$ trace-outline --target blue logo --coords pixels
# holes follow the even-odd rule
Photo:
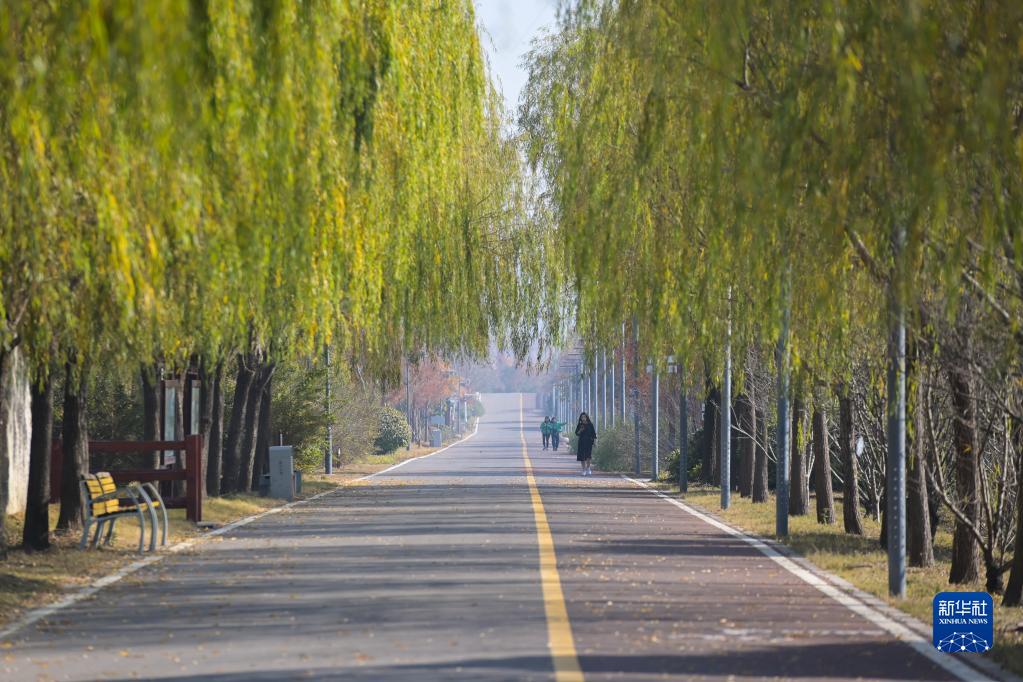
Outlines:
[[[932,641],[937,650],[948,653],[984,653],[994,646],[994,610],[992,597],[987,592],[941,592],[933,598],[933,630]]]

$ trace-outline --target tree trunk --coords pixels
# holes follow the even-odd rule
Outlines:
[[[10,379],[12,360],[12,352],[0,349],[0,560],[6,559],[7,553],[7,546],[5,525],[9,486],[8,478],[10,465],[7,441],[8,420],[10,416],[11,403],[10,388],[13,384]]]
[[[243,456],[242,451],[248,399],[250,391],[250,387],[254,377],[252,358],[239,354],[237,361],[238,365],[234,397],[227,433],[227,439],[223,454],[223,466],[222,483],[220,492],[226,494],[238,492],[240,488],[240,469]]]
[[[64,531],[80,528],[84,521],[79,488],[79,478],[89,472],[88,431],[86,409],[86,383],[84,375],[76,378],[73,363],[67,363],[64,392],[62,441],[63,453],[60,512],[56,529]]]
[[[729,441],[729,482],[731,491],[737,491],[739,487],[740,472],[739,459],[739,437],[738,416],[734,400],[731,405]]]
[[[864,533],[861,517],[859,494],[859,483],[858,460],[855,450],[855,432],[852,401],[848,394],[847,387],[842,386],[839,391],[839,437],[840,453],[843,470],[843,515],[844,529],[846,533],[860,535]]]
[[[887,550],[888,546],[888,535],[887,528],[888,524],[887,503],[887,492],[886,490],[881,494],[880,501],[880,525],[879,546],[883,549]]]
[[[216,381],[217,368],[215,366],[211,372],[205,357],[199,363],[200,392],[199,399],[199,422],[197,431],[202,437],[202,450],[201,455],[202,481],[208,480],[210,443],[210,438],[212,429],[214,396],[214,385]]]
[[[768,498],[768,460],[766,448],[766,423],[764,411],[760,409],[754,411],[756,428],[755,451],[755,458],[753,478],[752,499],[753,503],[765,503]]]
[[[260,395],[260,405],[257,423],[257,432],[255,454],[255,463],[251,482],[252,490],[258,490],[262,476],[269,471],[269,448],[271,444],[271,432],[272,370],[271,368],[271,377],[266,381]]]
[[[738,483],[740,497],[751,497],[752,493],[755,463],[755,438],[756,428],[754,408],[752,402],[746,394],[740,394],[736,400],[736,419],[738,426],[737,446],[739,458],[739,476]]]
[[[715,402],[715,408],[713,426],[713,439],[710,445],[711,452],[710,467],[710,480],[713,485],[720,485],[720,473],[722,441],[721,440],[721,430],[724,419],[723,418],[721,395],[718,391]]]
[[[206,447],[207,451],[206,478],[207,495],[217,497],[220,493],[220,485],[223,472],[223,423],[224,405],[223,388],[224,366],[223,360],[219,360],[212,378],[210,401],[211,414],[209,435]]]
[[[255,460],[258,436],[259,416],[262,393],[273,372],[273,365],[262,365],[255,372],[254,378],[250,384],[243,430],[243,444],[238,483],[240,492],[251,491],[255,468]]]
[[[716,388],[711,388],[705,401],[704,408],[704,422],[701,447],[701,456],[702,460],[701,475],[704,483],[714,483],[715,445],[718,441],[717,434],[717,411],[720,398]]]
[[[934,564],[934,558],[930,522],[928,485],[926,477],[927,465],[927,452],[923,435],[923,382],[915,376],[916,390],[912,407],[913,411],[914,428],[907,447],[910,457],[907,474],[907,558],[910,566],[928,567]]]
[[[47,550],[50,546],[49,523],[50,478],[50,462],[52,442],[53,414],[53,399],[52,378],[47,374],[40,382],[33,381],[31,385],[31,407],[32,429],[31,435],[28,486],[22,542],[25,549],[37,551]]]
[[[1015,537],[1010,576],[1004,595],[1003,606],[1023,606],[1023,500],[1017,500],[1015,514]],[[1012,418],[1011,423],[1011,433],[1016,455],[1016,472],[1023,472],[1023,425],[1018,419]]]
[[[809,500],[805,453],[803,449],[805,442],[805,428],[806,410],[801,397],[797,394],[793,399],[791,439],[790,484],[789,515],[794,516],[805,515],[808,511]]]
[[[159,378],[159,367],[155,364],[152,365],[143,365],[140,372],[143,404],[143,441],[154,441],[161,440],[160,431],[160,409],[162,398]],[[158,451],[143,454],[145,460],[142,466],[155,469],[160,466],[160,455]]]
[[[826,415],[820,406],[815,405],[812,420],[812,431],[814,458],[816,505],[817,522],[823,524],[834,524],[835,518],[833,488]]]
[[[975,525],[979,525],[979,508],[978,501],[979,479],[974,418],[974,401],[967,371],[959,362],[949,362],[947,369],[952,396],[952,403],[955,414],[953,428],[956,456],[955,470],[957,502],[963,514]],[[949,583],[956,584],[974,582],[980,577],[980,565],[979,546],[967,525],[957,518],[954,529],[952,562],[949,578]]]

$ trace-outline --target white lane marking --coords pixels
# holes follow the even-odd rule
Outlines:
[[[965,682],[992,682],[992,678],[986,676],[978,670],[947,654],[937,651],[927,639],[903,624],[856,599],[783,555],[762,540],[723,523],[651,487],[645,482],[622,475],[626,479],[706,523],[743,541],[756,549],[792,574],[878,627],[886,631],[950,674]]]
[[[408,459],[393,465],[383,470],[355,479],[355,482],[365,481],[389,472],[412,462],[435,456],[453,447],[461,444],[467,441],[478,433],[480,419],[478,418],[473,432],[467,435],[461,439],[428,454]]]
[[[336,488],[319,493],[310,497],[266,510],[232,522],[198,537],[176,543],[167,548],[165,553],[148,556],[125,566],[95,580],[79,590],[51,604],[29,610],[19,618],[0,630],[0,640],[6,640],[25,628],[58,612],[68,608],[94,595],[103,588],[115,583],[147,566],[157,563],[171,554],[179,553],[211,538],[225,534],[267,516],[285,511],[335,493],[342,489],[344,484]],[[475,436],[478,431],[479,419],[477,419],[476,428],[471,434],[432,453],[403,461],[384,470],[354,480],[356,481],[367,480],[408,463],[438,454]]]

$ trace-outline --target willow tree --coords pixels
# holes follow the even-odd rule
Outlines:
[[[135,368],[160,362],[172,374],[189,367],[216,368],[236,359],[239,373],[258,377],[234,402],[227,488],[246,489],[256,475],[256,415],[263,412],[275,363],[316,354],[326,343],[368,350],[379,374],[393,373],[400,355],[394,343],[460,353],[482,353],[492,335],[524,349],[538,333],[524,287],[544,282],[530,223],[515,218],[524,196],[515,148],[502,132],[503,117],[483,63],[471,3],[220,3],[107,0],[83,6],[13,2],[0,7],[0,147],[4,156],[0,172],[0,360],[20,345],[40,380],[68,363],[68,404],[79,405],[95,363]],[[75,455],[66,467],[67,526],[76,522],[77,475],[87,463],[85,420],[64,439]]]
[[[905,333],[928,290],[954,300],[964,277],[990,296],[999,277],[975,278],[971,271],[1005,272],[985,265],[998,257],[1018,262],[1014,228],[1002,227],[1002,220],[1013,214],[1018,160],[1001,150],[1015,150],[1017,91],[1015,41],[1019,10],[1008,3],[973,3],[965,10],[952,3],[890,3],[881,7],[859,3],[741,2],[722,12],[718,4],[699,0],[658,3],[635,0],[624,2],[579,2],[556,35],[535,54],[524,123],[533,130],[533,160],[546,171],[558,210],[558,222],[573,270],[581,329],[610,327],[592,320],[607,308],[617,317],[636,316],[651,356],[679,346],[720,366],[729,314],[739,343],[776,338],[785,329],[797,364],[808,365],[821,381],[840,378],[848,367],[854,328],[866,326],[889,338],[889,469],[894,475],[905,470]],[[893,523],[892,592],[903,592],[903,526]],[[903,519],[904,476],[890,481],[894,517]],[[723,303],[730,287],[738,304],[729,311]]]

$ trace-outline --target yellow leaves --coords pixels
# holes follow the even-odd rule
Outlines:
[[[863,64],[850,46],[846,51],[845,63],[852,68],[858,73],[862,72],[863,68]]]
[[[400,335],[401,307],[410,299],[409,335],[424,334],[440,347],[484,347],[488,324],[452,322],[452,307],[423,302],[458,301],[460,306],[498,310],[516,284],[515,257],[532,242],[517,220],[522,212],[515,147],[500,137],[502,123],[484,100],[494,94],[487,85],[470,1],[460,0],[453,5],[338,4],[310,13],[285,4],[277,21],[263,25],[251,3],[211,4],[206,35],[196,34],[187,11],[167,4],[131,15],[111,44],[88,28],[104,28],[92,8],[73,9],[26,55],[46,55],[47,64],[18,95],[4,100],[12,109],[10,130],[0,131],[32,164],[21,170],[0,157],[0,191],[29,172],[37,190],[0,198],[0,211],[15,200],[26,222],[0,252],[0,272],[13,272],[6,247],[21,242],[49,245],[37,262],[61,274],[34,295],[39,308],[52,308],[56,335],[96,339],[94,346],[188,355],[194,345],[244,342],[250,322],[261,334],[341,336],[361,327],[371,341]],[[543,261],[532,256],[524,260],[533,273]],[[6,309],[7,291],[0,280],[0,310]],[[338,65],[335,48],[340,38],[346,47]],[[109,49],[103,59],[93,49],[99,42]],[[283,347],[309,347],[306,339]]]

